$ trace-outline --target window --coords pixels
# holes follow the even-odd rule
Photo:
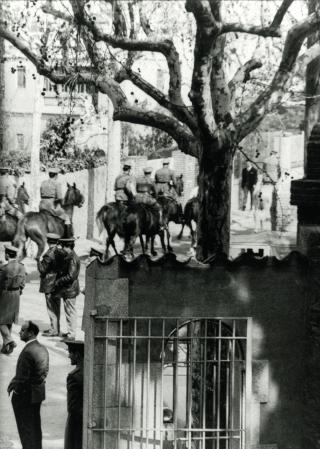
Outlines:
[[[24,149],[24,134],[17,134],[17,148],[19,151],[23,151]]]
[[[23,66],[18,66],[17,69],[17,81],[18,87],[26,88],[26,68]]]
[[[145,318],[115,319],[102,318],[96,322],[95,339],[95,354],[104,355],[105,361],[98,357],[100,384],[93,381],[93,396],[101,394],[93,414],[95,421],[100,423],[92,429],[93,447],[111,447],[117,449],[147,449],[151,447],[155,449],[245,449],[245,415],[247,356],[247,319],[217,319],[213,318],[197,319]]]

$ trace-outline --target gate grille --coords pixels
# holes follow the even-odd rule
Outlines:
[[[245,448],[246,376],[248,365],[248,345],[247,336],[248,318],[198,318],[194,319],[156,318],[120,318],[92,317],[92,329],[94,340],[94,351],[91,355],[93,364],[91,400],[92,408],[89,412],[88,448],[101,449],[146,449],[150,447],[160,449],[240,449]]]

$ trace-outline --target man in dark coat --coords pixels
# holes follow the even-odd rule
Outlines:
[[[157,195],[163,195],[171,197],[176,198],[176,193],[175,189],[176,185],[176,177],[174,171],[169,168],[169,161],[164,159],[163,164],[163,168],[157,170],[155,174],[155,183]]]
[[[15,377],[11,381],[7,389],[9,396],[12,392],[12,403],[22,447],[22,449],[42,449],[42,438],[40,408],[42,402],[45,398],[45,380],[47,376],[49,368],[49,355],[47,349],[37,341],[37,336],[39,332],[38,326],[31,321],[26,321],[22,326],[20,332],[20,339],[26,343],[24,348],[21,352],[17,362]]]
[[[62,336],[69,339],[75,339],[77,315],[76,310],[76,298],[80,291],[78,276],[80,271],[80,260],[74,250],[75,242],[75,238],[59,239],[59,245],[62,249],[64,254],[63,262],[61,263],[57,273],[55,284],[55,289],[54,294],[60,296],[63,300],[67,326],[67,333],[63,334]]]
[[[136,193],[136,188],[135,186],[136,182],[135,178],[131,173],[131,168],[132,166],[131,161],[126,161],[123,166],[123,172],[117,176],[115,182],[114,186],[115,194],[115,199],[117,203],[126,203],[134,198]]]
[[[83,382],[84,370],[83,366],[84,352],[84,343],[81,341],[71,341],[65,340],[65,342],[68,346],[69,356],[72,365],[75,365],[75,369],[68,374],[67,381],[67,406],[68,416],[66,424],[65,435],[64,449],[82,449],[83,410]]]
[[[5,246],[5,256],[8,263],[0,267],[0,331],[3,341],[1,353],[8,355],[11,354],[16,345],[12,338],[11,332],[12,324],[18,322],[20,302],[20,296],[25,286],[26,274],[25,269],[23,264],[17,261],[17,248],[10,245]]]
[[[254,187],[256,185],[257,181],[257,172],[256,168],[252,165],[250,161],[247,161],[247,163],[246,167],[242,170],[242,174],[241,187],[243,191],[243,196],[242,209],[245,210],[247,201],[248,193],[250,194],[250,209],[252,209],[252,203]]]
[[[50,323],[50,328],[44,331],[42,335],[48,337],[58,336],[60,331],[60,313],[61,297],[54,293],[59,261],[59,250],[56,245],[61,236],[49,233],[47,236],[47,241],[49,248],[42,258],[43,259],[37,261],[38,270],[40,274],[40,292],[45,294],[46,302]]]

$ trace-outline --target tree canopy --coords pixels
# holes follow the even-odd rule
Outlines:
[[[317,6],[310,14],[306,9],[296,14],[299,2],[294,0],[264,1],[191,0],[170,2],[99,0],[31,0],[23,7],[21,2],[7,2],[4,13],[6,20],[0,25],[0,36],[8,41],[34,64],[39,74],[46,76],[56,85],[63,84],[72,86],[78,83],[86,84],[110,98],[114,108],[113,119],[154,127],[166,132],[175,140],[181,150],[199,159],[199,190],[200,212],[198,227],[198,256],[203,259],[229,249],[230,188],[232,159],[239,143],[258,126],[268,112],[288,95],[290,83],[302,66],[320,54],[320,47],[317,41],[301,54],[307,38],[317,33],[320,22],[320,13]],[[129,81],[152,100],[147,107],[139,105],[139,100],[130,94],[125,86]],[[158,65],[165,69],[168,78],[161,89],[148,74]],[[35,32],[31,37],[27,31],[32,19]]]

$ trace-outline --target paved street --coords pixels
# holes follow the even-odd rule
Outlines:
[[[39,340],[47,346],[50,356],[50,370],[47,382],[47,397],[42,406],[43,449],[63,448],[64,429],[66,418],[66,390],[65,385],[67,373],[72,369],[67,356],[66,346],[57,338],[45,338],[40,335]],[[273,233],[267,230],[256,234],[253,231],[253,220],[251,212],[240,212],[233,215],[231,237],[233,256],[242,248],[253,247],[257,249],[262,247],[267,255],[272,246],[286,252],[294,242],[294,225],[286,234]],[[14,339],[19,344],[10,357],[0,354],[0,449],[14,448],[21,449],[10,401],[6,392],[7,386],[14,374],[17,358],[24,345],[19,339],[18,333],[21,326],[13,326]],[[24,261],[28,274],[28,282],[21,298],[20,323],[28,318],[34,320],[39,324],[41,331],[49,327],[44,295],[39,293],[39,278],[34,259],[28,258]],[[184,237],[180,242],[175,236],[180,232],[180,226],[170,225],[170,229],[173,236],[172,243],[175,252],[181,257],[186,256],[190,248],[189,231],[185,230]],[[76,251],[84,263],[92,242],[78,240],[76,246]],[[77,338],[83,338],[83,334],[80,328],[84,298],[82,294],[77,298],[78,325]],[[85,264],[82,263],[80,279],[81,288],[84,287]],[[64,314],[62,310],[62,331],[65,331]],[[122,244],[117,240],[117,247],[122,250]],[[140,251],[139,245],[136,245],[136,253]]]

